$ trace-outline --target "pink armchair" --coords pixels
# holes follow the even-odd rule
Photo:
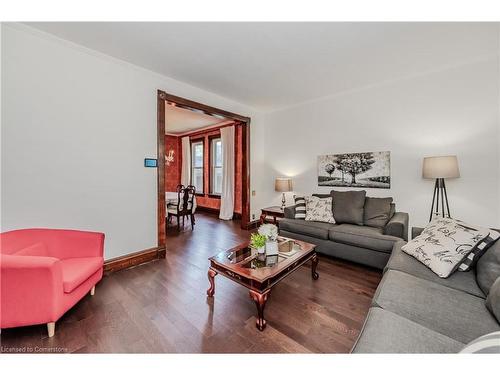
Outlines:
[[[101,280],[103,272],[104,233],[70,230],[48,229],[21,229],[0,234],[0,320],[1,328],[6,328],[38,324],[47,324],[49,338],[54,335],[56,321],[90,291],[91,296],[95,291],[95,285]]]

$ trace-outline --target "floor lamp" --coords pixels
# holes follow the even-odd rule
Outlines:
[[[422,175],[424,179],[435,179],[434,191],[429,219],[430,222],[435,214],[437,217],[439,214],[440,204],[441,206],[441,213],[442,217],[451,217],[450,212],[445,182],[445,179],[450,178],[456,178],[460,177],[457,157],[453,155],[451,156],[446,156],[424,157]]]

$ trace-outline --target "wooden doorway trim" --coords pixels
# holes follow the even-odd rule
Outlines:
[[[158,177],[157,185],[158,187],[157,210],[158,234],[158,248],[165,248],[166,244],[165,180],[165,165],[164,161],[165,153],[165,141],[166,127],[165,120],[166,102],[171,103],[179,107],[204,113],[213,116],[220,116],[240,122],[242,125],[242,210],[241,228],[248,229],[250,221],[250,125],[251,118],[247,117],[210,106],[177,96],[169,94],[161,90],[157,90],[157,133]]]

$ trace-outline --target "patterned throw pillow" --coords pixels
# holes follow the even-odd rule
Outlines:
[[[305,197],[306,207],[306,212],[305,221],[314,221],[330,223],[335,223],[332,208],[332,197],[322,198],[313,196],[309,197]]]
[[[303,197],[295,197],[295,219],[300,219],[304,220],[306,216],[306,205],[305,198]]]
[[[474,340],[465,346],[459,353],[493,353],[500,354],[500,331],[496,331],[482,336]]]
[[[486,251],[490,247],[500,238],[500,232],[495,230],[491,229],[488,236],[476,245],[466,258],[462,262],[459,266],[458,271],[468,271],[476,264],[478,260]]]
[[[433,219],[420,235],[415,238],[402,247],[403,251],[414,257],[428,267],[441,278],[446,278],[452,274],[462,261],[472,250],[475,245],[482,240],[489,234],[489,230],[485,228],[474,227],[458,220],[447,218],[438,217]]]

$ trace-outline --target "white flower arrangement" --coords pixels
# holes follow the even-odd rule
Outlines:
[[[260,234],[266,236],[268,240],[272,241],[276,241],[278,237],[278,228],[276,225],[272,224],[264,224],[259,227],[258,232]]]

